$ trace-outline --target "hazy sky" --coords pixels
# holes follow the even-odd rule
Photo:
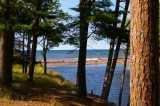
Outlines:
[[[79,4],[79,0],[59,0],[60,4],[61,4],[61,8],[64,12],[68,12],[70,14],[74,16],[78,14],[77,13],[69,9],[70,8],[75,7]],[[88,44],[86,44],[90,46],[87,46],[87,49],[94,49],[92,48],[97,49],[108,49],[109,47],[109,43],[108,45],[107,41],[102,41],[104,40],[100,41],[96,41],[92,39],[89,38],[88,40]],[[65,50],[68,49],[66,50],[71,49],[75,49],[75,47],[70,45],[63,45],[61,43],[59,47],[54,47],[53,50]],[[115,0],[110,0],[114,3],[115,3]],[[38,45],[38,49],[41,49],[40,45],[39,47]],[[114,7],[113,8],[114,10]]]

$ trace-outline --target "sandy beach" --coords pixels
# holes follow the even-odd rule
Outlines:
[[[56,66],[71,65],[77,65],[78,63],[78,59],[74,58],[70,59],[48,59],[47,62],[47,66]],[[86,65],[94,65],[103,64],[107,64],[107,58],[87,58],[86,61]],[[123,65],[124,63],[124,58],[119,58],[117,62],[117,65]],[[37,62],[41,62],[43,65],[44,61],[42,60],[37,60]],[[129,58],[127,63],[129,64]]]

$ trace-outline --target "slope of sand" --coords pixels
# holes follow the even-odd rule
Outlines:
[[[70,59],[48,59],[47,62],[47,66],[56,66],[71,65],[77,65],[78,63],[78,59],[74,58]],[[87,58],[86,60],[86,64],[89,65],[94,65],[103,64],[107,64],[107,58]],[[119,58],[117,61],[117,65],[123,65],[124,63],[124,58]],[[42,60],[37,60],[37,62],[41,62],[43,65],[44,61]],[[128,61],[127,63],[129,63],[129,58]]]

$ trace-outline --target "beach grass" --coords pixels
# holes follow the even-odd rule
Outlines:
[[[19,84],[25,86],[31,86],[29,85],[36,87],[41,87],[45,88],[52,87],[61,88],[65,87],[66,89],[70,90],[75,88],[75,83],[69,82],[71,81],[66,81],[61,75],[57,74],[56,70],[52,71],[51,71],[47,69],[47,75],[44,75],[43,70],[43,66],[40,64],[38,64],[35,66],[34,79],[32,83],[27,82],[27,75],[26,73],[22,73],[22,66],[18,64],[14,65],[13,66],[13,86]]]
[[[61,75],[57,74],[56,70],[52,71],[51,71],[47,69],[47,75],[44,75],[43,70],[43,66],[41,64],[37,64],[35,67],[34,78],[33,82],[27,82],[27,73],[22,73],[22,66],[18,64],[16,64],[14,65],[13,66],[12,81],[12,85],[14,89],[4,89],[3,92],[0,92],[0,98],[11,99],[17,99],[21,98],[20,96],[16,94],[16,91],[28,92],[30,90],[34,88],[51,88],[62,89],[68,91],[74,91],[75,89],[75,83],[68,81],[65,80]]]

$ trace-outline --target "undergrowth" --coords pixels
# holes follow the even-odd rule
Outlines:
[[[68,91],[74,91],[75,87],[75,83],[69,82],[71,81],[66,81],[61,75],[57,74],[58,73],[54,70],[55,71],[51,71],[47,69],[47,75],[44,75],[43,70],[43,66],[40,64],[36,65],[35,67],[34,78],[33,82],[27,82],[27,73],[22,73],[22,66],[18,64],[15,64],[14,66],[13,64],[12,83],[13,88],[17,89],[24,92],[30,89],[35,88],[53,88],[62,89]],[[12,90],[6,90],[6,92],[0,92],[0,96],[1,98],[5,98],[9,99],[13,97],[11,96],[14,95],[14,91]]]

